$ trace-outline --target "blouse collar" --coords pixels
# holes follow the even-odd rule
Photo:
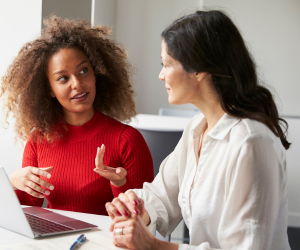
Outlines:
[[[207,135],[214,139],[221,140],[223,140],[230,131],[237,123],[241,121],[241,119],[240,118],[236,118],[225,113]],[[201,114],[201,118],[200,122],[191,130],[194,139],[198,137],[203,133],[207,126],[207,121],[203,114]]]

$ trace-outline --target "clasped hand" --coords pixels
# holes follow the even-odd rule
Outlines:
[[[130,249],[155,249],[155,245],[158,243],[155,237],[149,231],[146,226],[150,223],[150,218],[144,206],[144,201],[136,196],[136,194],[132,191],[130,191],[125,194],[121,193],[118,198],[116,198],[111,202],[106,203],[106,209],[110,217],[113,220],[109,230],[112,231],[114,235],[113,239],[113,243],[118,246],[125,246]]]

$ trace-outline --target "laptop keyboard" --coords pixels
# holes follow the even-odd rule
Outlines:
[[[74,230],[73,228],[69,227],[53,222],[37,217],[30,214],[25,213],[25,215],[32,229],[35,233],[42,234],[52,233],[66,231]]]

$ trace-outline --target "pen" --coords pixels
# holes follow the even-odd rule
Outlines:
[[[76,249],[76,247],[80,244],[84,243],[86,239],[86,237],[84,237],[84,234],[81,234],[75,242],[71,245],[70,250],[72,250]]]

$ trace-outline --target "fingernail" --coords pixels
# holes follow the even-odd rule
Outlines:
[[[141,198],[138,197],[138,202],[141,202]]]
[[[97,153],[101,152],[100,151],[100,148],[98,146],[97,148]]]
[[[49,174],[47,174],[47,178],[51,178],[51,175]]]
[[[139,212],[135,209],[134,208],[133,212],[136,216],[138,213]]]
[[[120,217],[121,215],[121,214],[118,210],[117,213]]]
[[[39,195],[39,198],[44,198],[44,196],[43,195]]]
[[[132,202],[135,207],[137,204],[137,203],[138,202],[134,201]]]
[[[124,210],[123,215],[127,217],[129,214],[125,211]]]
[[[116,171],[117,174],[121,172],[120,168],[119,170],[118,168]]]
[[[54,189],[54,186],[50,186],[49,189],[52,190]]]
[[[101,147],[102,150],[103,148],[104,144],[102,144]]]
[[[45,194],[48,195],[51,193],[49,191],[45,191]]]

